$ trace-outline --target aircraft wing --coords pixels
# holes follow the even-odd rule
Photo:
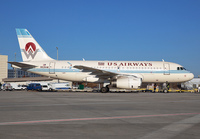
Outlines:
[[[78,69],[82,70],[82,72],[91,72],[91,75],[95,75],[100,78],[106,78],[113,77],[119,74],[112,72],[99,69],[94,68],[81,65],[75,65],[74,67]]]
[[[37,67],[37,66],[29,64],[22,63],[18,62],[7,62],[10,63],[12,66],[12,67],[16,67],[24,69],[28,69],[32,68]],[[14,65],[15,66],[13,66],[13,65]]]
[[[101,78],[111,78],[119,75],[124,76],[132,76],[136,78],[137,78],[137,76],[124,74],[112,72],[104,70],[94,68],[81,65],[76,65],[73,67],[81,70],[83,71],[81,72],[91,72],[90,75],[96,75],[96,77]]]

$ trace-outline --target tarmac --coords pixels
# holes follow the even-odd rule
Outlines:
[[[100,139],[104,138],[109,139],[189,139],[199,139],[200,135],[200,93],[120,93],[97,93],[75,92],[48,92],[14,91],[0,91],[0,138],[3,139],[95,139]]]

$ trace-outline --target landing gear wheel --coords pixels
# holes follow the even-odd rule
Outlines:
[[[107,87],[102,87],[101,90],[102,93],[107,93],[109,90],[109,88]]]
[[[166,89],[163,90],[164,93],[168,93],[168,90]]]

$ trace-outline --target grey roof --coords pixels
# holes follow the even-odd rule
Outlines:
[[[22,78],[5,78],[1,80],[4,82],[18,82],[33,81],[52,81],[53,79],[54,78],[46,77],[26,77]]]

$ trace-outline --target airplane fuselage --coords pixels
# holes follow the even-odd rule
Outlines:
[[[134,75],[138,77],[142,78],[142,82],[146,82],[146,83],[150,82],[155,83],[162,83],[169,82],[173,83],[178,82],[185,82],[192,79],[193,78],[193,74],[186,70],[180,65],[175,63],[170,62],[150,61],[61,61],[54,60],[50,61],[36,61],[28,62],[28,65],[29,64],[37,65],[37,67],[32,69],[29,69],[30,72],[54,78],[57,78],[70,81],[74,81],[81,82],[85,81],[90,82],[104,82],[95,77],[95,75],[91,75],[91,72],[83,71],[79,69],[72,67],[75,65],[81,65],[97,69],[113,72],[119,74],[126,75]],[[26,61],[22,63],[27,63]]]

